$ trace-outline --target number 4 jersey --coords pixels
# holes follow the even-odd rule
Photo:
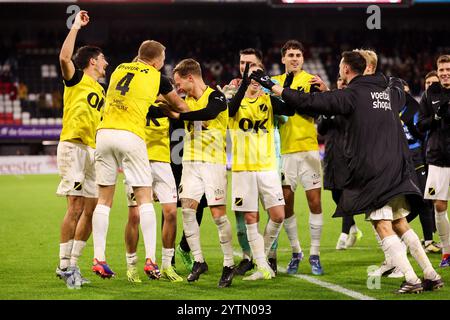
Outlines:
[[[100,121],[102,108],[105,101],[105,95],[103,87],[95,80],[86,74],[81,70],[76,70],[71,80],[64,80],[64,110],[62,124],[62,131],[60,137],[60,141],[67,141],[80,142],[92,148],[95,148],[95,136],[96,128]]]
[[[105,108],[104,112],[103,119],[97,129],[113,129],[130,131],[145,140],[146,116],[149,108],[155,101],[159,93],[166,94],[173,90],[172,86],[167,78],[162,78],[161,73],[152,66],[139,62],[133,62],[131,63],[121,63],[115,70],[111,76],[110,83],[107,91]]]

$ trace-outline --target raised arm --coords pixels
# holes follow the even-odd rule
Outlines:
[[[256,70],[250,77],[261,84],[264,87],[270,90],[277,96],[281,96],[285,103],[296,110],[300,114],[307,114],[305,115],[316,114],[330,115],[337,114],[348,114],[353,112],[353,106],[347,102],[347,98],[350,93],[349,89],[343,90],[330,91],[319,93],[305,94],[293,89],[283,87],[272,82],[269,77],[261,70]]]
[[[75,68],[74,64],[72,60],[72,56],[74,51],[75,43],[78,32],[79,29],[85,26],[89,23],[89,17],[86,11],[82,10],[77,14],[73,24],[62,46],[59,57],[60,65],[62,73],[63,78],[68,81],[72,78],[75,72]]]
[[[302,114],[309,114],[314,113],[328,116],[341,114],[345,115],[353,112],[354,106],[348,103],[347,98],[350,93],[348,89],[308,94],[299,92],[299,91],[287,88],[281,91],[282,99],[288,104],[295,108],[297,113]]]
[[[388,86],[389,86],[391,93],[391,105],[394,107],[398,107],[393,111],[399,113],[401,109],[405,106],[406,101],[406,97],[403,84],[399,78],[391,77],[390,76]]]
[[[246,63],[246,66],[243,75],[243,79],[236,93],[231,99],[228,105],[229,116],[233,118],[238,111],[247,89],[250,82],[248,77],[249,67],[250,63]]]
[[[293,116],[295,113],[295,108],[287,104],[280,99],[276,97],[272,96],[270,96],[274,114],[279,115]]]

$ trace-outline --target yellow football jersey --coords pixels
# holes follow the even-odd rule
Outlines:
[[[98,82],[88,75],[83,73],[81,70],[77,70],[72,81],[64,81],[64,107],[62,123],[62,129],[60,137],[60,141],[69,141],[80,142],[95,149],[95,140],[96,128],[99,123],[101,118],[101,114],[105,101],[105,93],[103,88]],[[71,82],[75,82],[73,85]]]
[[[102,122],[100,124],[97,129],[107,128],[111,129],[126,130],[134,133],[145,140],[146,116],[149,108],[155,101],[159,92],[161,76],[160,72],[151,66],[140,62],[133,62],[131,63],[121,63],[115,70],[111,76],[110,83],[107,91],[105,108]]]
[[[169,129],[170,123],[168,118],[159,118],[155,119],[148,119],[146,129],[145,131],[146,135],[147,151],[149,160],[152,161],[166,162],[170,163],[170,142]]]
[[[274,126],[273,109],[270,98],[267,93],[256,98],[249,98],[245,97],[242,101],[237,113],[232,117],[230,117],[229,126],[232,142],[232,171],[264,171],[277,169],[275,153],[274,134]]]
[[[228,108],[222,112],[214,119],[207,121],[185,121],[185,128],[186,134],[184,141],[183,161],[202,161],[212,163],[226,164],[226,133],[228,121]],[[205,108],[207,105],[210,94],[216,90],[211,89],[209,86],[198,100],[192,97],[186,97],[185,100],[191,111],[196,111]]]
[[[296,114],[293,116],[288,118],[288,121],[280,126],[279,130],[281,139],[281,154],[285,154],[299,152],[314,151],[319,149],[317,138],[317,134],[313,118]],[[299,74],[295,75],[290,88],[306,93],[310,92],[311,85],[308,83],[314,76],[302,70]],[[286,78],[286,73],[272,78],[282,86]]]

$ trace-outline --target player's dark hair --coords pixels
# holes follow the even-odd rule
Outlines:
[[[199,76],[201,77],[201,67],[199,63],[196,60],[192,59],[185,59],[181,61],[180,61],[173,70],[173,74],[174,76],[177,72],[180,77],[184,78],[188,76],[189,74]]]
[[[263,55],[261,50],[252,48],[245,48],[247,49],[240,50],[239,54],[242,55],[255,55],[257,59],[259,59],[261,62],[263,59]]]
[[[351,51],[346,51],[342,53],[343,61],[346,64],[356,73],[359,74],[363,74],[366,68],[366,59],[359,52]]]
[[[429,72],[428,72],[425,77],[425,80],[432,77],[438,77],[437,72],[438,71],[433,70]]]
[[[99,47],[93,46],[87,45],[89,46],[84,46],[79,48],[76,52],[73,58],[74,63],[77,68],[82,70],[88,67],[89,66],[89,62],[91,58],[96,59],[102,52],[102,51]]]
[[[288,49],[297,49],[301,51],[303,55],[304,51],[304,47],[302,43],[296,40],[288,40],[283,46],[281,49],[281,56],[284,57]]]

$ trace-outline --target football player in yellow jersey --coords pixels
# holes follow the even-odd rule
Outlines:
[[[311,265],[313,274],[318,275],[324,274],[320,262],[319,251],[323,220],[321,204],[321,194],[322,174],[316,130],[313,118],[296,114],[288,119],[286,123],[280,126],[282,163],[282,178],[283,192],[286,203],[286,215],[284,224],[293,252],[292,258],[287,268],[289,274],[297,273],[299,263],[304,257],[298,240],[297,225],[294,209],[294,203],[295,193],[298,183],[301,183],[305,191],[310,211],[309,222],[311,239],[310,256],[309,261]],[[273,77],[281,86],[289,87],[304,92],[310,92],[311,86],[314,76],[303,70],[304,56],[304,49],[302,44],[295,40],[288,40],[281,49],[282,61],[286,70],[285,74]]]
[[[243,257],[235,269],[235,273],[239,275],[243,275],[248,271],[254,268],[251,249],[248,241],[245,221],[244,216],[244,212],[237,210],[239,211],[235,211],[237,233],[238,241],[243,253]],[[245,69],[248,64],[253,64],[257,65],[262,63],[263,56],[261,51],[253,48],[247,48],[239,51],[239,69],[241,77],[243,76]],[[242,78],[237,78],[233,80],[221,90],[225,95],[228,101],[233,98],[241,84]],[[229,121],[232,121],[231,117]]]
[[[56,193],[67,198],[67,210],[61,226],[60,240],[59,265],[56,270],[57,276],[64,280],[68,288],[78,288],[89,281],[81,277],[77,261],[91,233],[92,214],[97,203],[98,191],[95,182],[94,157],[95,141],[95,130],[100,120],[101,112],[104,102],[104,90],[97,80],[105,76],[105,70],[108,64],[100,48],[92,46],[85,46],[78,49],[74,57],[72,58],[76,39],[79,29],[89,24],[89,17],[87,11],[80,11],[76,16],[75,20],[62,46],[59,57],[64,85],[64,105],[63,126],[57,152],[57,163],[61,180]]]
[[[231,135],[233,160],[232,165],[232,192],[233,210],[244,212],[248,241],[257,265],[257,271],[243,280],[249,280],[270,279],[276,275],[273,269],[269,266],[266,255],[276,239],[282,227],[284,216],[284,201],[275,153],[274,134],[274,114],[294,115],[294,110],[289,110],[281,100],[264,93],[260,85],[252,79],[251,84],[248,77],[249,64],[247,64],[239,90],[229,104],[229,112],[230,118],[229,127]],[[269,214],[269,221],[265,229],[264,238],[258,231],[258,216],[259,198]],[[250,68],[250,72],[263,68],[262,64],[255,64]]]
[[[175,83],[178,90],[186,94],[185,100],[192,112],[180,114],[180,119],[185,121],[186,135],[184,139],[183,166],[181,181],[179,188],[179,196],[182,204],[183,222],[184,232],[188,243],[194,257],[194,264],[191,272],[186,279],[190,282],[198,280],[200,275],[208,270],[201,248],[199,226],[196,219],[196,209],[203,194],[205,195],[214,220],[217,225],[221,247],[224,255],[223,270],[219,283],[219,287],[227,287],[231,285],[234,272],[234,265],[231,226],[226,214],[227,185],[226,156],[225,150],[226,142],[226,132],[228,121],[228,111],[225,97],[219,90],[214,90],[206,85],[202,77],[200,64],[192,59],[185,59],[178,63],[173,71]]]
[[[137,202],[146,253],[145,273],[151,278],[157,279],[161,276],[155,258],[156,244],[156,219],[152,199],[152,177],[145,139],[146,115],[152,110],[152,106],[160,93],[174,110],[183,112],[188,110],[186,103],[178,96],[167,77],[161,75],[160,70],[164,64],[165,56],[165,47],[157,41],[151,40],[146,40],[139,46],[137,62],[120,64],[112,74],[107,94],[103,119],[97,129],[97,147],[95,155],[96,181],[99,186],[99,200],[94,212],[92,221],[93,227],[94,258],[92,270],[102,277],[110,278],[115,275],[106,263],[105,255],[106,239],[109,222],[109,215],[113,199],[118,169],[122,166],[127,184],[131,186]]]
[[[174,252],[177,224],[177,190],[173,173],[170,165],[171,159],[170,149],[169,120],[167,117],[159,118],[151,118],[148,114],[146,132],[146,138],[148,157],[150,164],[153,180],[152,187],[158,200],[162,207],[163,216],[162,233],[162,261],[161,272],[162,276],[173,282],[179,282],[183,280],[176,272],[171,263]],[[127,263],[127,277],[130,282],[141,282],[136,268],[137,260],[137,256],[136,252],[139,235],[139,214],[133,191],[130,186],[126,185],[129,214],[128,222],[125,231],[125,239],[127,251],[126,255]]]

